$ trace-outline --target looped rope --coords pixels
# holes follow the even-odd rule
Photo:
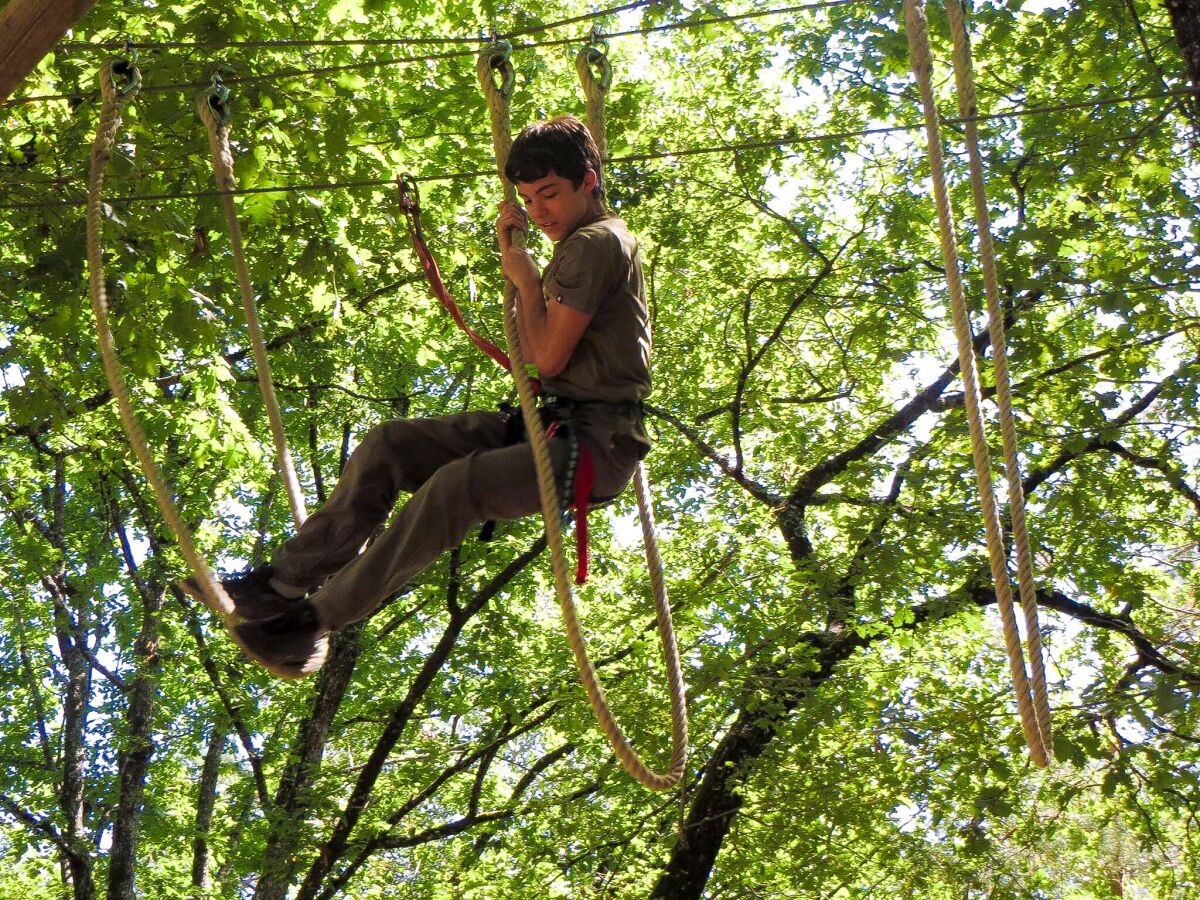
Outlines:
[[[266,347],[250,280],[233,194],[236,190],[233,160],[229,139],[228,89],[214,74],[212,88],[197,96],[197,111],[207,128],[215,178],[228,226],[230,244],[250,340],[252,345],[257,376],[273,437],[278,466],[283,478],[293,519],[298,529],[307,517],[303,495],[288,446],[280,407],[274,389]]]
[[[145,433],[134,412],[108,319],[108,305],[102,257],[101,193],[106,165],[111,156],[117,130],[121,120],[121,107],[135,95],[140,75],[135,65],[126,61],[109,61],[100,68],[102,106],[96,136],[92,147],[86,220],[89,291],[96,324],[97,338],[106,377],[115,400],[123,428],[168,526],[176,535],[183,556],[196,577],[206,604],[229,622],[236,618],[233,604],[197,549],[189,529],[175,505],[171,492],[153,459]],[[114,84],[114,71],[118,70],[130,80],[122,90]]]
[[[593,40],[598,33],[594,28],[592,38],[578,53],[575,61],[576,69],[585,98],[587,123],[600,154],[601,160],[607,160],[608,155],[605,122],[605,99],[612,81],[612,68],[606,52],[607,47],[606,43]]]
[[[675,660],[675,671],[670,671],[672,692],[672,751],[670,769],[665,773],[657,773],[647,767],[638,756],[611,713],[596,671],[587,654],[585,638],[580,627],[562,536],[558,491],[548,442],[525,367],[517,322],[517,291],[513,284],[505,280],[505,331],[522,413],[535,462],[543,517],[556,589],[569,641],[584,688],[594,712],[614,752],[627,772],[639,782],[652,789],[667,789],[678,783],[686,772],[687,740],[686,710],[677,653],[671,628],[669,606],[658,610],[658,623],[667,655]],[[478,58],[477,70],[481,87],[488,101],[497,166],[505,199],[515,199],[515,190],[503,173],[511,146],[508,99],[497,90],[492,76],[491,49],[486,47]],[[523,247],[522,233],[514,232],[515,243]]]
[[[512,46],[509,41],[497,38],[493,38],[490,44],[483,48],[479,56],[481,68],[484,63],[490,73],[488,81],[494,91],[505,100],[511,99],[515,89],[515,70],[511,63]],[[496,75],[500,75],[500,83],[496,82]]]
[[[676,749],[680,750],[679,781],[686,771],[688,744],[688,724],[685,686],[666,588],[664,565],[659,548],[651,493],[644,463],[640,460],[635,468],[634,483],[645,552],[667,672],[671,706],[673,755]],[[604,112],[604,98],[611,84],[612,67],[602,47],[607,48],[607,44],[598,40],[599,30],[592,28],[591,45],[583,49],[580,55],[589,54],[588,67],[576,66],[587,101],[587,126],[599,150],[601,162],[606,162],[608,157]],[[591,65],[599,65],[605,75],[597,84],[591,69]],[[681,791],[681,803],[685,802],[685,791]],[[598,98],[594,103],[593,94]]]
[[[1046,767],[1052,755],[1050,720],[1036,611],[1036,601],[1029,551],[1005,357],[1003,317],[996,284],[995,264],[974,123],[974,93],[962,46],[956,50],[956,75],[963,118],[968,120],[968,145],[985,274],[996,370],[997,394],[999,401],[1019,575],[1029,637],[1029,652],[1035,687],[1031,690],[1015,614],[999,515],[990,474],[990,462],[984,432],[975,356],[950,207],[932,79],[933,62],[922,0],[905,0],[904,7],[912,64],[920,90],[944,264],[964,386],[964,397],[990,564],[1021,723],[1034,763]],[[965,39],[961,16],[952,23],[956,44]]]

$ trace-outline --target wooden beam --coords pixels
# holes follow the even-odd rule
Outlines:
[[[34,69],[40,61],[80,18],[95,4],[97,0],[10,0],[0,12],[0,100],[5,99]]]

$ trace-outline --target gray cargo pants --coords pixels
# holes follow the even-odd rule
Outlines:
[[[371,429],[350,458],[331,497],[272,557],[275,581],[304,592],[321,586],[311,595],[323,624],[336,629],[364,618],[444,551],[460,544],[472,527],[489,520],[520,518],[541,510],[533,457],[529,443],[505,445],[508,416],[499,412],[471,412],[436,418],[386,421]],[[635,448],[606,441],[588,440],[595,464],[594,497],[616,496],[629,481],[640,455]],[[383,533],[360,555],[364,542],[390,515],[400,491],[413,493]],[[555,439],[549,441],[556,474],[561,479],[568,455],[567,441]]]

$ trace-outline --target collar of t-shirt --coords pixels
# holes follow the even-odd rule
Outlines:
[[[572,231],[561,239],[556,245],[561,244],[568,239],[579,230],[589,225],[601,220],[609,217],[610,213],[606,210],[602,210],[598,213],[594,213],[586,212]]]

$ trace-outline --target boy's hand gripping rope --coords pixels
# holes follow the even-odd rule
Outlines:
[[[546,435],[540,420],[521,351],[517,320],[517,292],[513,283],[505,281],[505,330],[522,412],[535,461],[545,527],[556,588],[569,639],[582,682],[594,712],[623,767],[640,783],[653,789],[667,789],[678,783],[686,771],[687,749],[686,703],[680,666],[668,606],[656,603],[659,629],[662,636],[670,680],[672,716],[672,746],[671,767],[665,774],[652,771],[641,761],[613,717],[595,669],[588,656],[579,621],[562,541],[558,494]],[[477,65],[478,80],[488,102],[497,167],[505,200],[516,201],[515,191],[503,172],[511,146],[509,107],[514,81],[514,71],[509,58],[510,49],[502,43],[492,43],[479,54]],[[653,525],[642,522],[648,552],[654,543]],[[646,489],[640,467],[635,482],[640,504]],[[514,243],[523,247],[523,234],[513,234]]]

